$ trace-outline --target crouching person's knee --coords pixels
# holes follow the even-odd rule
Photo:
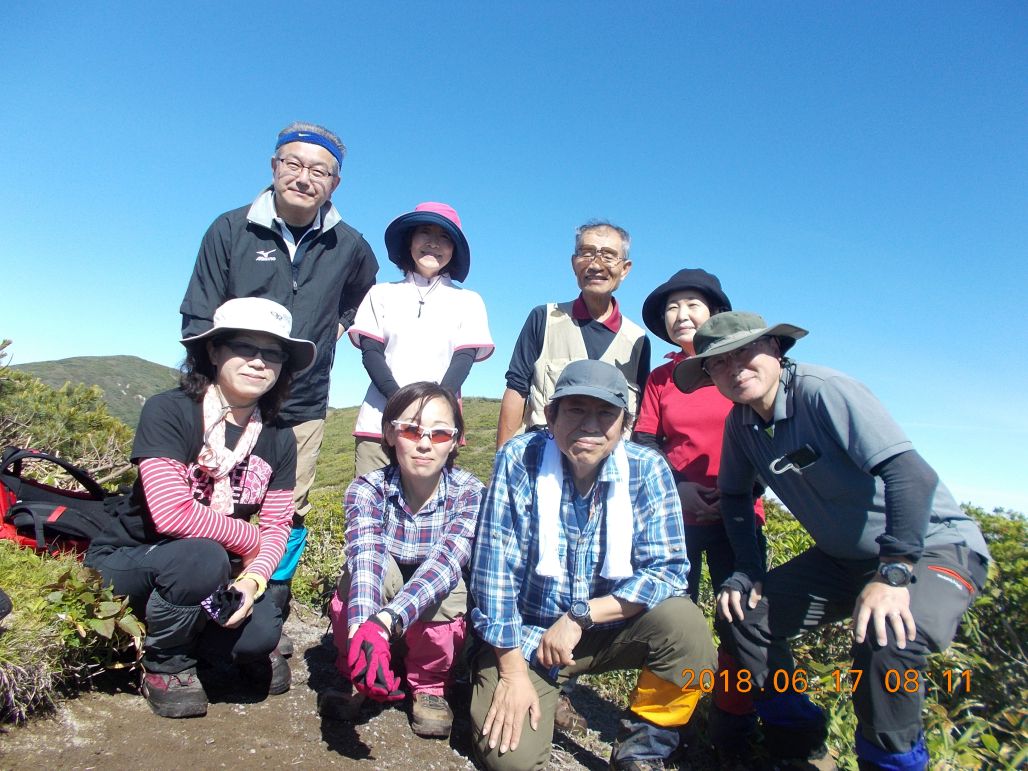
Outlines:
[[[532,728],[529,714],[524,715],[520,737],[516,748],[501,752],[502,738],[498,739],[495,747],[490,747],[490,736],[484,733],[488,715],[499,681],[499,675],[495,657],[492,652],[483,650],[473,662],[473,691],[470,711],[473,743],[476,758],[481,766],[492,771],[526,771],[532,769],[545,769],[548,765],[552,747],[553,730],[557,688],[544,688],[542,694],[537,687],[537,694],[540,698],[540,715],[537,729]]]
[[[266,593],[254,603],[252,615],[246,621],[233,650],[234,655],[244,659],[265,657],[275,650],[281,636],[282,624],[281,612],[271,598]]]
[[[187,538],[176,540],[158,547],[162,550],[163,563],[156,577],[156,588],[167,601],[179,605],[196,605],[229,581],[231,572],[228,555],[223,546],[215,541],[205,538]]]
[[[649,648],[647,659],[641,670],[630,708],[636,715],[657,726],[672,727],[688,723],[703,693],[711,691],[717,668],[717,657],[711,634],[702,613],[689,598],[672,596],[645,613],[638,626],[639,638],[645,640]]]

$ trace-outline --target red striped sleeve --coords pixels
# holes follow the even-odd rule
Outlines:
[[[262,503],[259,518],[260,548],[257,557],[246,567],[246,571],[256,573],[267,580],[276,569],[284,553],[294,511],[293,490],[268,490]]]
[[[216,513],[208,507],[193,499],[187,476],[187,466],[179,461],[167,458],[145,458],[139,462],[139,471],[146,500],[156,531],[161,534],[181,538],[209,538],[223,545],[228,551],[241,555],[251,552],[261,543],[257,526],[236,518]]]

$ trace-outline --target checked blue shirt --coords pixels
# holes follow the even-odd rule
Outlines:
[[[604,555],[607,486],[618,473],[610,457],[600,470],[591,500],[592,515],[580,531],[574,505],[574,484],[566,462],[560,514],[559,556],[567,571],[557,579],[538,575],[535,570],[539,557],[538,518],[535,514],[536,482],[548,433],[534,432],[511,439],[497,454],[491,482],[480,513],[471,574],[471,589],[477,603],[470,616],[477,634],[489,644],[499,648],[519,648],[530,663],[545,631],[576,601],[610,595],[651,608],[672,596],[686,596],[688,566],[680,501],[670,469],[658,454],[632,442],[625,442],[630,470],[629,492],[634,512],[632,555],[633,576],[611,581],[600,576]],[[616,622],[597,627],[615,627],[625,622]]]
[[[454,589],[463,569],[469,563],[483,486],[475,476],[461,469],[443,470],[436,492],[418,513],[412,513],[404,501],[398,466],[390,465],[353,480],[346,493],[344,507],[346,515],[345,554],[351,573],[351,587],[347,610],[348,625],[360,624],[383,607],[383,585],[387,551],[400,566],[418,565],[411,578],[387,606],[402,618],[402,628],[407,629],[425,609],[442,599]]]

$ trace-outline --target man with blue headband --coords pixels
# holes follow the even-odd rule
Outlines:
[[[195,336],[211,329],[214,312],[227,299],[254,296],[276,301],[292,312],[294,336],[317,343],[317,356],[313,365],[292,383],[290,395],[279,412],[279,422],[293,430],[297,443],[294,527],[282,562],[267,589],[285,616],[288,612],[289,582],[307,538],[303,521],[310,508],[307,497],[314,480],[315,466],[322,441],[336,341],[351,324],[361,300],[375,282],[378,265],[371,247],[361,234],[345,222],[329,199],[338,185],[345,147],[334,133],[317,124],[294,122],[279,133],[271,163],[273,182],[252,203],[220,215],[205,233],[181,308],[183,337]],[[291,646],[284,635],[282,648]]]

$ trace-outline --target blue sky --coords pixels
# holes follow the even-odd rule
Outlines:
[[[570,265],[574,227],[590,217],[607,217],[632,231],[634,267],[617,298],[636,321],[645,295],[679,268],[701,266],[719,275],[735,307],[810,328],[795,357],[842,369],[870,385],[961,500],[1028,511],[1028,417],[1014,408],[1028,383],[1028,324],[1022,301],[1028,282],[1028,120],[1028,6],[1022,3],[606,3],[245,3],[6,3],[0,13],[5,64],[0,69],[4,307],[0,336],[10,338],[16,363],[86,355],[131,354],[174,367],[180,360],[178,307],[203,233],[217,214],[250,201],[268,181],[275,133],[294,118],[324,123],[340,134],[350,149],[334,199],[345,219],[365,234],[382,261],[380,281],[400,278],[386,258],[381,234],[392,218],[423,200],[448,201],[458,209],[472,247],[472,268],[466,285],[484,296],[497,349],[493,358],[474,367],[465,394],[499,397],[513,341],[531,306],[577,293]],[[359,404],[368,380],[354,348],[342,342],[333,375],[332,406]]]

